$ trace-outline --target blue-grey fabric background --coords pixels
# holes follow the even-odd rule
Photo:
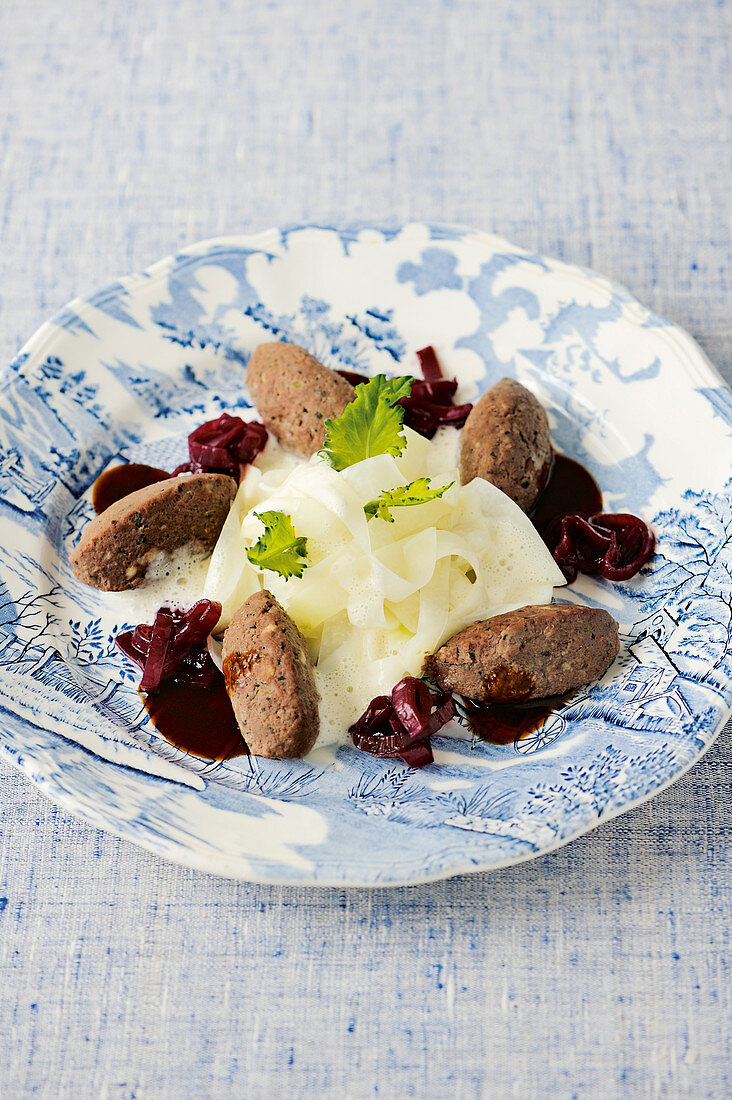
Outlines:
[[[722,0],[437,0],[307,0],[5,0],[0,11],[0,355],[6,363],[37,326],[67,300],[200,238],[294,222],[395,224],[412,219],[461,223],[496,231],[524,246],[598,269],[692,332],[725,376],[732,380],[730,177],[730,5]],[[0,762],[0,1096],[118,1100],[202,1097],[488,1098],[723,1098],[732,1095],[731,1000],[730,736],[727,732],[694,770],[657,799],[553,855],[498,873],[397,891],[302,890],[238,884],[170,866],[55,809],[22,777]]]

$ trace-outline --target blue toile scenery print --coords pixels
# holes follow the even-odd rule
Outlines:
[[[70,305],[38,332],[4,373],[0,398],[0,506],[4,536],[0,552],[0,751],[60,806],[166,858],[209,871],[255,881],[345,885],[397,885],[504,866],[547,852],[650,797],[684,773],[712,743],[732,708],[732,396],[692,339],[598,275],[537,256],[479,231],[412,224],[397,230],[298,226],[201,243]],[[548,411],[555,447],[588,466],[603,490],[606,511],[632,511],[653,524],[658,552],[638,577],[621,585],[584,577],[556,598],[606,608],[620,623],[622,650],[602,681],[577,692],[528,735],[505,745],[486,744],[474,735],[466,709],[434,742],[435,764],[418,771],[365,755],[346,745],[318,748],[302,761],[281,762],[242,757],[218,763],[174,749],[151,725],[136,689],[138,675],[114,648],[113,637],[124,626],[113,600],[78,583],[69,569],[68,556],[92,512],[90,488],[99,473],[118,461],[143,461],[170,468],[186,458],[186,434],[204,419],[247,408],[246,365],[253,348],[267,339],[300,343],[328,365],[371,374],[417,373],[415,350],[432,343],[447,373],[459,379],[458,401],[469,401],[506,374],[531,387]]]

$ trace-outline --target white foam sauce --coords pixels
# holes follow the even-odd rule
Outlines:
[[[202,593],[223,603],[221,626],[226,624],[248,596],[264,586],[289,613],[306,639],[320,693],[320,745],[347,740],[347,730],[376,695],[385,694],[405,675],[420,675],[424,657],[469,623],[531,603],[550,603],[553,586],[564,581],[537,532],[522,511],[495,487],[479,479],[461,487],[457,467],[460,433],[445,427],[431,443],[407,429],[408,446],[401,457],[379,456],[337,473],[317,456],[305,463],[271,443],[246,475],[211,559]],[[252,512],[278,509],[291,516],[297,534],[307,536],[309,564],[300,579],[283,580],[278,574],[253,568],[244,551],[262,535],[262,525]],[[362,506],[383,491],[427,475],[435,487],[455,483],[441,499],[414,507],[394,509],[394,523],[366,519]]]
[[[405,675],[420,675],[424,657],[469,623],[531,603],[550,603],[553,586],[564,581],[538,534],[520,508],[496,488],[479,478],[462,487],[458,474],[459,432],[443,427],[431,442],[406,429],[408,445],[401,457],[377,456],[338,473],[316,456],[306,463],[271,441],[246,474],[211,558],[203,559],[186,547],[172,555],[159,555],[148,568],[144,585],[129,592],[108,594],[120,622],[152,622],[161,603],[191,605],[203,596],[222,602],[222,629],[248,596],[266,586],[289,613],[305,637],[321,698],[319,746],[348,740],[347,730],[376,695],[385,694]],[[278,574],[253,568],[244,552],[261,536],[263,528],[253,511],[280,510],[291,516],[298,535],[306,535],[309,563],[301,579],[283,580]],[[433,488],[455,482],[442,498],[416,507],[393,509],[394,523],[366,518],[362,506],[385,490],[422,476],[430,476]]]
[[[106,593],[105,598],[111,606],[116,608],[117,621],[131,624],[152,623],[159,607],[167,602],[182,606],[189,606],[201,598],[210,561],[208,557],[194,554],[189,547],[184,547],[172,554],[161,553],[149,564],[143,585],[129,591]]]

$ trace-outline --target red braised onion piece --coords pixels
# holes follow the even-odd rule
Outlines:
[[[433,694],[433,703],[437,704],[435,709],[430,718],[426,731],[429,736],[436,734],[440,729],[455,717],[456,713],[456,707],[454,699],[451,693],[447,692],[442,692],[435,697]]]
[[[246,423],[244,432],[240,439],[233,444],[232,449],[235,456],[239,461],[248,464],[253,461],[266,445],[268,437],[267,429],[262,423],[254,421]]]
[[[360,735],[367,736],[389,724],[388,720],[391,713],[391,699],[387,696],[379,696],[374,698],[356,724]]]
[[[432,401],[424,399],[414,400],[411,396],[402,399],[398,402],[405,410],[404,423],[431,439],[439,426],[448,425],[458,428],[463,426],[472,408],[472,404],[465,404],[458,406],[438,404]]]
[[[404,423],[414,431],[426,438],[431,439],[434,435],[438,425],[436,419],[428,409],[418,408],[413,408],[405,410]]]
[[[428,398],[437,401],[452,398],[457,389],[457,380],[441,378],[433,381],[414,379],[410,393],[410,397]]]
[[[201,471],[234,471],[238,474],[238,462],[234,459],[226,448],[212,445],[190,442],[189,449],[191,460],[201,467]]]
[[[457,380],[445,378],[433,347],[429,346],[416,351],[423,374],[423,380],[416,379],[413,384],[409,395],[398,402],[405,410],[404,423],[415,431],[427,438],[432,438],[439,427],[445,425],[461,428],[472,408],[472,404],[454,405],[452,398],[457,389]]]
[[[221,612],[221,606],[218,602],[204,599],[199,601],[189,609],[173,609],[173,613],[176,632],[173,643],[174,657],[179,659],[196,648],[205,647],[207,639],[217,622]]]
[[[655,535],[649,526],[638,517],[628,514],[600,514],[590,518],[600,529],[608,531],[611,539],[611,546],[605,556],[601,571],[603,576],[611,580],[624,580],[634,576],[655,552]]]
[[[204,687],[214,687],[218,672],[209,655],[205,645],[221,614],[221,606],[218,602],[203,599],[187,609],[164,606],[158,610],[153,625],[141,624],[117,637],[114,642],[123,653],[144,671],[139,690],[150,693],[158,689],[163,680],[170,678]]]
[[[135,630],[123,632],[116,636],[114,640],[116,645],[124,655],[134,662],[141,670],[144,669],[145,662],[147,658],[147,653],[149,649],[149,644],[140,646],[136,639],[136,633],[139,628],[135,628]]]
[[[189,434],[189,443],[210,444],[217,444],[224,447],[237,440],[245,425],[243,420],[224,411],[218,418],[201,424]]]
[[[433,763],[434,759],[431,748],[428,743],[419,742],[401,749],[398,754],[402,761],[410,767],[416,769]]]
[[[440,424],[451,424],[455,427],[462,427],[469,414],[472,409],[472,403],[465,403],[461,405],[442,406],[438,405],[433,406],[435,413],[438,417]]]
[[[351,727],[349,731],[356,748],[379,758],[393,758],[398,756],[401,748],[405,743],[406,739],[403,732],[399,734],[390,733],[378,734],[359,734],[354,731],[356,727]]]
[[[420,365],[424,379],[428,381],[433,381],[443,379],[443,373],[441,368],[435,351],[432,346],[426,346],[416,352]]]
[[[140,685],[141,690],[147,692],[155,691],[160,685],[162,679],[169,647],[173,636],[174,624],[171,609],[163,607],[158,610],[153,627],[147,656]]]
[[[187,472],[209,472],[224,473],[239,479],[243,473],[243,468],[254,460],[267,444],[268,432],[261,422],[248,422],[225,412],[217,418],[199,425],[188,437],[189,455],[190,461],[177,467],[172,476]]]
[[[570,584],[575,580],[579,572],[591,575],[597,574],[614,581],[626,580],[637,574],[655,551],[655,535],[649,526],[639,517],[624,513],[614,514],[603,513],[589,516],[570,514],[560,517],[548,530],[545,537],[552,555]]]
[[[393,688],[391,696],[394,713],[404,729],[412,736],[423,734],[429,722],[432,710],[432,694],[427,685],[423,681],[413,677],[405,677]]]
[[[404,408],[404,424],[430,440],[440,426],[449,425],[459,429],[463,426],[472,408],[472,404],[454,405],[452,399],[457,389],[457,380],[445,378],[433,347],[429,346],[416,351],[424,378],[413,381],[409,396],[401,399],[397,403]],[[339,374],[355,386],[368,381],[368,376],[346,370],[338,370]]]
[[[174,677],[176,681],[210,689],[214,688],[221,674],[211,659],[207,651],[199,648],[191,652],[182,659],[175,672]]]
[[[434,762],[429,739],[456,714],[454,701],[449,692],[435,692],[423,681],[413,677],[405,677],[392,690],[391,697],[380,696],[371,701],[363,715],[348,729],[356,748],[381,758],[401,758],[409,767],[421,767]]]

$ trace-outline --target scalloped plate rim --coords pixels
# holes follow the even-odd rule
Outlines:
[[[111,825],[103,815],[80,809],[74,803],[74,796],[59,788],[47,777],[34,777],[28,767],[14,759],[10,750],[0,742],[0,755],[25,776],[52,803],[64,809],[79,821],[101,829],[168,863],[233,881],[255,884],[307,889],[385,889],[415,887],[465,876],[501,871],[551,854],[583,837],[588,836],[607,823],[636,809],[665,791],[685,776],[714,745],[732,717],[732,705],[709,742],[680,770],[650,792],[602,814],[594,824],[582,823],[572,834],[540,849],[492,863],[488,866],[465,865],[422,876],[416,874],[407,879],[394,879],[374,881],[353,879],[348,881],[326,878],[308,881],[283,875],[271,876],[248,872],[211,868],[210,858],[197,857],[183,848],[177,856],[164,852],[151,841],[132,834],[118,824]],[[120,766],[104,760],[111,769]],[[256,860],[252,859],[251,872],[255,872]],[[81,754],[89,751],[77,745]]]
[[[193,260],[219,248],[264,250],[270,239],[276,246],[285,234],[306,230],[323,230],[356,241],[364,231],[392,237],[411,232],[445,232],[464,243],[502,248],[531,262],[539,261],[555,272],[603,287],[609,297],[620,301],[624,317],[632,321],[635,310],[642,311],[646,318],[661,321],[656,336],[672,341],[690,376],[728,389],[727,383],[694,338],[678,324],[669,322],[644,306],[627,288],[591,269],[530,251],[494,233],[466,226],[413,221],[394,228],[361,222],[342,227],[308,222],[292,223],[251,233],[239,233],[212,237],[188,245],[161,258],[140,271],[124,275],[69,301],[38,327],[0,374],[0,388],[11,380],[11,367],[20,359],[40,352],[64,335],[58,320],[71,310],[83,319],[84,313],[121,290],[128,293],[175,270],[188,259]],[[288,877],[286,865],[280,865],[280,873],[270,876],[257,871],[257,856],[220,856],[214,859],[209,851],[198,855],[178,845],[175,852],[166,851],[150,835],[137,832],[90,809],[80,809],[74,797],[50,776],[34,774],[33,760],[18,759],[12,748],[0,742],[0,755],[34,784],[47,798],[79,820],[109,832],[162,859],[195,870],[237,881],[308,888],[401,888],[508,868],[549,854],[652,799],[680,780],[708,751],[723,732],[732,715],[730,706],[709,739],[686,764],[650,791],[599,814],[593,822],[582,820],[574,831],[536,849],[484,864],[456,864],[425,875],[411,873],[409,877],[372,880]],[[66,742],[83,755],[94,753],[78,744]],[[106,769],[120,767],[100,757]],[[234,866],[243,862],[249,867]],[[176,783],[159,778],[159,782]]]

